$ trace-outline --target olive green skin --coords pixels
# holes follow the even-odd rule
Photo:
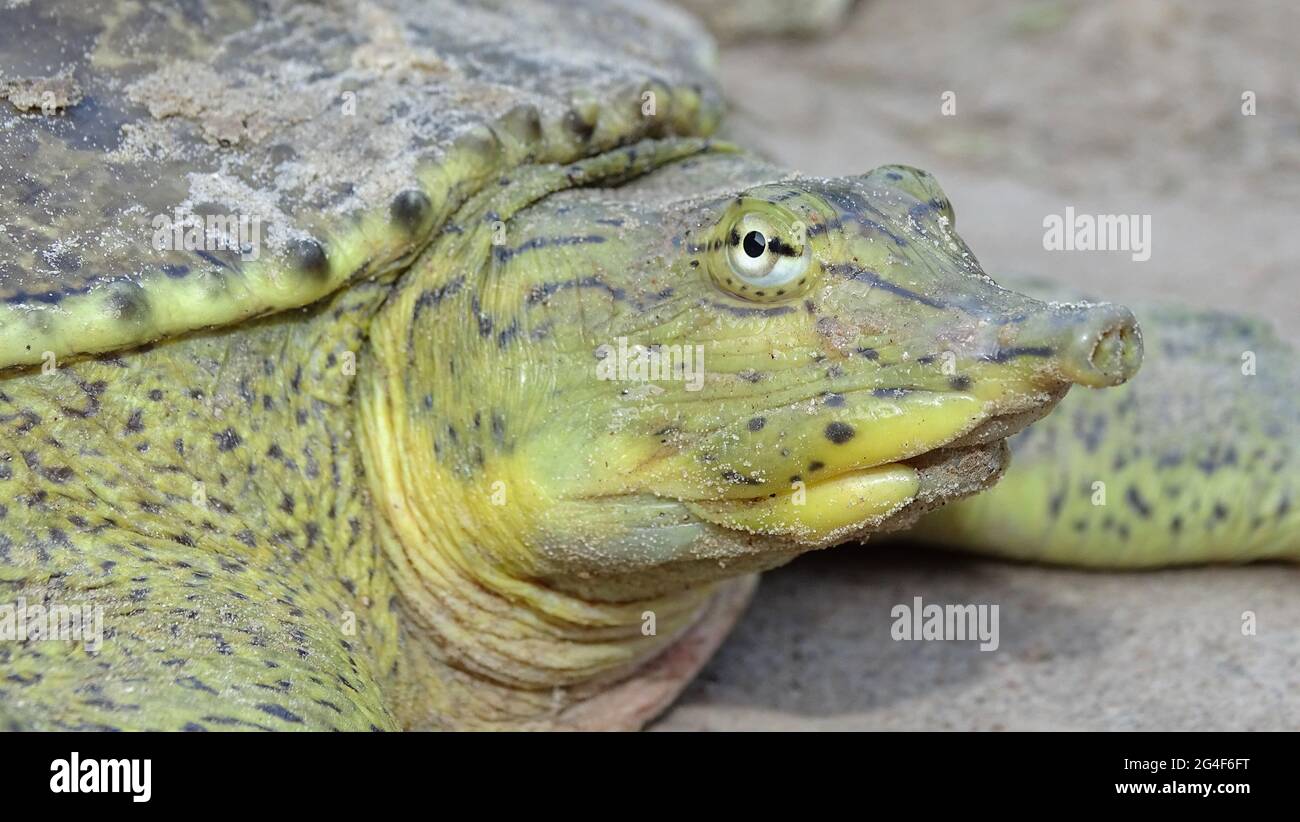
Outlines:
[[[1005,467],[1001,438],[1050,409],[1071,383],[1105,386],[1129,377],[1140,355],[1130,315],[1111,306],[1047,306],[993,285],[952,230],[953,208],[930,176],[898,166],[842,180],[804,180],[698,139],[663,140],[613,148],[649,133],[704,133],[712,127],[706,100],[685,85],[660,87],[674,117],[650,125],[636,119],[641,87],[564,110],[517,108],[448,139],[403,185],[354,213],[297,212],[316,234],[256,268],[87,283],[70,276],[40,285],[47,315],[14,309],[5,333],[5,371],[0,386],[0,584],[8,601],[98,609],[104,641],[0,643],[0,723],[12,729],[364,729],[613,726],[572,717],[678,648],[736,577],[775,566],[809,549],[909,524],[919,513],[990,485]],[[746,517],[800,483],[876,467],[859,450],[877,444],[916,488],[897,503],[841,526]],[[817,275],[778,294],[728,283],[731,215],[749,208],[767,216],[797,214],[827,228],[808,241]],[[647,404],[623,385],[592,379],[593,343],[628,337],[635,342],[707,345],[715,376],[706,383],[707,406],[672,380]],[[1095,549],[1063,546],[1047,558],[1088,563]],[[1170,543],[1154,541],[1136,564],[1164,561]],[[31,265],[11,267],[8,286],[22,290]],[[941,433],[912,426],[927,418],[953,423]],[[891,414],[903,429],[871,428],[870,422]],[[658,616],[659,633],[645,633],[644,613]],[[983,531],[959,539],[990,550]],[[631,459],[652,452],[662,472]]]
[[[5,722],[23,728],[311,728],[550,727],[673,647],[736,577],[779,564],[805,550],[907,521],[921,510],[990,483],[1001,468],[1000,430],[936,460],[907,461],[975,426],[1050,407],[1071,380],[1123,379],[1076,360],[1080,330],[1128,320],[1106,307],[1055,308],[1000,289],[979,274],[951,228],[951,208],[928,174],[896,166],[839,181],[803,180],[697,139],[647,142],[570,165],[527,165],[469,202],[397,284],[361,282],[307,309],[108,355],[10,372],[5,382],[0,574],[14,598],[102,609],[103,644],[55,641],[4,645]],[[797,469],[809,472],[809,500],[818,498],[818,471],[853,478],[860,448],[884,448],[919,485],[903,506],[824,532],[734,525],[738,509],[769,504]],[[808,233],[812,256],[802,290],[760,302],[725,289],[728,225],[748,213],[799,213],[827,229]],[[623,334],[638,341],[700,341],[712,357],[705,404],[671,379],[652,402],[628,401],[626,384],[595,379],[592,342]],[[908,424],[915,408],[951,427],[891,443],[870,433],[878,414]],[[619,458],[648,448],[672,471],[617,467]],[[1003,317],[1002,331],[950,340],[948,330]],[[933,358],[907,352],[953,350],[958,379]],[[1012,342],[1052,356],[994,355]],[[488,493],[500,480],[513,502],[497,507]],[[411,513],[432,529],[410,538]],[[735,347],[767,333],[771,348]],[[658,633],[641,630],[646,612],[657,615]],[[855,259],[870,280],[837,265]],[[765,366],[784,347],[784,368]]]

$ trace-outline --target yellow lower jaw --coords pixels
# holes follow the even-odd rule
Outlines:
[[[800,543],[821,544],[842,530],[886,517],[914,498],[919,489],[919,477],[917,471],[905,465],[890,464],[845,474],[795,489],[792,493],[749,500],[726,500],[686,503],[695,516],[724,527],[752,533],[790,538]]]
[[[640,435],[601,438],[597,463],[607,470],[600,473],[577,467],[571,473],[583,477],[573,491],[578,495],[648,492],[677,499],[706,501],[720,497],[739,500],[765,498],[771,493],[788,494],[795,477],[810,482],[867,467],[885,466],[936,449],[970,430],[987,417],[985,402],[967,393],[935,393],[893,398],[852,397],[849,407],[810,414],[805,404],[766,414],[766,423],[759,431],[747,430],[745,417],[685,446],[663,445],[663,438]],[[845,441],[832,442],[826,433],[831,423],[847,425],[855,433]],[[734,483],[722,477],[726,470],[754,479],[750,482]],[[582,454],[581,450],[566,447],[566,454]]]

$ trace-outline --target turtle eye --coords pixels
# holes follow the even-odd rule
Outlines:
[[[761,300],[785,297],[801,284],[808,270],[811,259],[811,248],[807,241],[781,229],[761,216],[751,214],[740,217],[725,238],[726,265],[715,276],[723,288],[740,297]]]

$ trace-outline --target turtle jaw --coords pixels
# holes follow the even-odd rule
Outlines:
[[[874,533],[904,529],[912,524],[921,514],[979,492],[995,484],[1010,462],[1006,438],[1049,413],[1066,393],[1064,386],[1039,404],[1027,410],[993,416],[944,444],[886,464],[846,469],[785,491],[755,498],[687,503],[687,508],[698,518],[728,530],[769,537],[798,552],[822,548]]]

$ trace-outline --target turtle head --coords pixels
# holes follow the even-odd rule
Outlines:
[[[470,519],[474,532],[510,542],[509,573],[597,599],[630,599],[784,562],[800,552],[909,523],[923,511],[989,486],[1005,467],[1005,438],[1050,410],[1072,384],[1100,387],[1124,382],[1142,357],[1140,335],[1129,310],[1108,304],[1047,304],[1001,288],[985,274],[956,232],[949,199],[927,173],[898,165],[839,179],[792,178],[740,155],[706,153],[612,188],[587,188],[553,194],[496,221],[498,235],[481,269],[450,276],[394,308],[417,320],[396,334],[408,411],[423,436],[396,450],[430,462],[440,494],[461,485],[469,492],[452,506]],[[449,246],[426,255],[431,262],[460,254]],[[471,243],[459,234],[443,243]]]
[[[669,168],[620,189],[559,194],[519,214],[508,226],[509,241],[493,276],[509,293],[493,303],[520,306],[513,332],[529,341],[506,369],[524,431],[510,431],[515,446],[502,467],[530,496],[525,527],[557,583],[617,578],[633,591],[647,580],[671,580],[768,567],[803,551],[911,522],[920,512],[992,484],[1006,464],[1005,437],[1050,410],[1073,383],[1097,388],[1125,381],[1142,357],[1139,331],[1129,310],[1108,304],[1047,304],[1001,288],[985,274],[954,230],[952,205],[924,171],[892,165],[850,179],[795,179],[680,199],[707,171],[710,160]]]

